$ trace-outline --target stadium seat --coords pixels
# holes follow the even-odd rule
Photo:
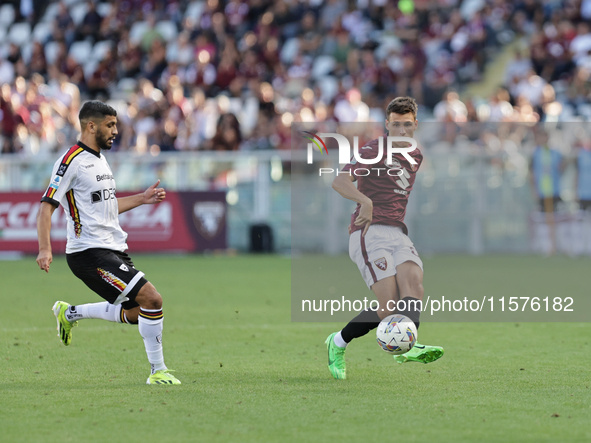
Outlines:
[[[379,38],[379,45],[375,51],[375,55],[378,60],[381,60],[388,56],[392,51],[398,51],[402,49],[402,44],[399,38],[395,36],[384,35]]]
[[[117,87],[120,91],[125,92],[134,92],[137,85],[137,80],[132,78],[122,78],[118,83]]]
[[[113,46],[113,42],[107,40],[103,40],[105,41],[100,41],[95,44],[92,50],[92,54],[91,55],[92,59],[96,61],[100,61],[104,59],[108,52]]]
[[[46,62],[49,64],[53,64],[55,61],[57,57],[59,49],[59,43],[55,41],[52,41],[47,43],[44,47],[45,56],[46,58]]]
[[[20,47],[29,40],[31,33],[31,29],[30,24],[26,23],[14,23],[10,28],[8,35],[8,41],[14,43]]]
[[[82,3],[78,3],[71,6],[69,10],[70,15],[75,25],[77,26],[81,24],[88,11],[88,6],[86,2]]]
[[[85,77],[88,81],[90,79],[96,70],[97,66],[98,66],[99,62],[93,59],[90,59],[83,63],[79,62],[83,65],[83,69]]]
[[[21,49],[21,53],[23,60],[27,66],[30,62],[32,53],[33,42],[29,41],[22,45]]]
[[[167,44],[166,49],[166,59],[168,63],[173,62],[177,62],[178,60],[178,46],[176,42],[177,41],[174,41]]]
[[[52,34],[53,28],[53,24],[49,22],[39,22],[35,27],[33,31],[33,40],[41,43],[45,43]]]
[[[4,59],[8,56],[9,50],[9,44],[7,43],[0,43],[0,59]],[[4,41],[0,39],[0,42]]]
[[[579,104],[577,108],[580,115],[584,116],[587,120],[591,120],[591,104]]]
[[[255,127],[256,126],[259,114],[259,100],[255,97],[250,97],[245,99],[243,104],[241,104],[238,110],[235,114],[240,117],[240,127],[243,135],[250,135]]]
[[[47,7],[44,15],[42,19],[43,22],[47,22],[52,23],[58,14],[59,10],[59,5],[56,1],[55,3],[50,3]]]
[[[205,2],[203,1],[194,1],[196,2],[191,2],[187,7],[184,17],[193,19],[194,21],[198,21],[201,17],[202,14],[205,7]]]
[[[326,55],[322,55],[315,58],[312,69],[312,77],[315,79],[329,74],[334,68],[336,61],[333,56]]]
[[[176,24],[172,21],[161,21],[156,24],[157,30],[162,36],[166,42],[171,42],[177,37],[178,31]]]
[[[133,24],[130,30],[129,39],[132,44],[138,44],[141,42],[143,35],[147,32],[149,28],[149,24],[144,21],[138,22],[133,23]]]
[[[71,46],[69,51],[69,55],[78,63],[83,64],[88,60],[92,50],[92,44],[87,41],[77,41],[79,42],[74,42]]]
[[[460,9],[461,14],[463,19],[468,21],[472,19],[475,13],[481,10],[486,4],[485,0],[468,0],[463,2],[462,3]]]
[[[286,41],[282,48],[280,52],[280,58],[282,62],[287,64],[291,64],[297,53],[299,49],[299,40],[296,38],[291,38]]]
[[[1,6],[0,7],[0,25],[4,25],[7,26],[11,24],[14,20],[15,18],[15,13],[14,6],[11,4],[5,4]]]
[[[106,17],[111,13],[112,9],[112,4],[108,3],[101,3],[97,4],[97,10],[98,14],[102,17]]]
[[[330,103],[338,91],[338,81],[335,77],[331,76],[325,76],[316,79],[316,83],[320,89],[321,93],[321,98],[324,103]]]

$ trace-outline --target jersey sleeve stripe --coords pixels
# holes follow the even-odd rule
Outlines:
[[[56,191],[56,189],[52,187],[49,187],[45,195],[43,196],[45,197],[53,199],[53,197]]]
[[[74,195],[74,190],[67,191],[66,197],[68,202],[69,210],[70,215],[74,223],[74,229],[76,238],[80,238],[82,226],[80,222],[80,218]]]
[[[74,145],[64,156],[62,160],[61,164],[69,165],[76,155],[83,151],[83,148],[79,147],[78,145]]]

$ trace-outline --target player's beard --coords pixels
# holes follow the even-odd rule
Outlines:
[[[110,137],[106,134],[99,130],[96,134],[95,139],[95,141],[98,147],[102,150],[110,150],[113,146],[108,144],[108,141]]]

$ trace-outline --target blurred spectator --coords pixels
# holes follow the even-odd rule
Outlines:
[[[577,198],[581,210],[591,210],[591,144],[589,140],[584,140],[581,144],[578,150],[576,160],[576,186]]]
[[[233,151],[238,150],[242,142],[242,138],[238,121],[235,115],[231,113],[227,113],[221,115],[218,121],[216,133],[211,142],[211,149],[215,151]]]
[[[447,92],[443,100],[436,105],[433,112],[437,121],[447,121],[448,117],[452,121],[459,122],[463,122],[467,121],[467,117],[468,111],[466,105],[459,99],[459,95],[454,91],[452,90]]]
[[[15,76],[14,67],[12,63],[6,60],[0,59],[0,84],[10,84],[14,82]]]
[[[150,14],[147,20],[148,25],[148,29],[143,35],[141,42],[141,47],[144,52],[148,52],[153,49],[155,42],[163,43],[163,38],[159,31],[156,28],[156,19],[154,14]]]
[[[94,1],[88,1],[87,3],[88,9],[82,21],[77,30],[76,35],[76,40],[82,40],[90,38],[93,42],[99,40],[99,34],[102,18],[98,12],[97,13],[96,4]]]
[[[58,7],[58,12],[53,23],[53,40],[58,41],[65,41],[69,47],[74,40],[76,33],[75,25],[64,1],[60,1]]]
[[[537,197],[542,212],[555,212],[558,204],[562,201],[560,196],[561,186],[561,175],[566,165],[562,155],[559,151],[550,148],[548,141],[549,141],[547,132],[542,128],[537,128],[534,135],[536,144],[532,157],[530,165],[530,174],[532,185]]]
[[[44,2],[29,0],[23,3],[28,20],[38,20],[48,4],[53,15],[43,17],[54,28],[50,36],[6,45],[0,60],[0,84],[9,86],[2,106],[29,125],[31,97],[49,103],[33,111],[41,128],[12,125],[3,121],[15,143],[11,151],[42,152],[49,143],[75,129],[74,108],[86,98],[113,98],[121,107],[121,134],[115,148],[154,153],[153,146],[161,144],[160,150],[233,149],[281,149],[289,146],[289,126],[294,121],[382,121],[384,108],[394,95],[412,95],[419,103],[422,120],[431,118],[448,123],[448,139],[459,134],[474,138],[463,122],[558,121],[572,117],[591,119],[591,29],[585,18],[591,15],[590,1],[555,1],[541,5],[537,0],[474,2],[469,9],[462,1],[406,2],[399,9],[383,1],[328,0],[309,2],[292,2],[261,0],[208,0],[201,2],[115,0],[108,2]],[[520,43],[500,82],[503,87],[486,99],[458,100],[466,85],[481,78],[492,56],[516,39]],[[87,41],[93,45],[88,57],[70,51],[73,41]],[[230,134],[219,132],[226,119],[233,115]],[[49,86],[38,85],[40,74]],[[34,75],[37,86],[29,91]]]

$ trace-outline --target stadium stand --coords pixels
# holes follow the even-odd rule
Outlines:
[[[395,95],[412,95],[420,102],[422,119],[451,122],[588,120],[591,116],[590,93],[591,58],[590,1],[560,0],[551,2],[495,0],[388,1],[384,0],[216,0],[192,1],[136,0],[39,2],[31,0],[15,0],[0,6],[1,153],[31,155],[53,152],[77,133],[76,111],[80,101],[94,98],[111,101],[120,111],[121,136],[114,149],[142,153],[155,143],[162,151],[282,149],[290,148],[289,123],[298,121],[382,119],[386,103]],[[510,50],[516,53],[490,97],[459,98],[467,85],[481,80],[494,55]],[[231,134],[219,135],[228,126]]]

